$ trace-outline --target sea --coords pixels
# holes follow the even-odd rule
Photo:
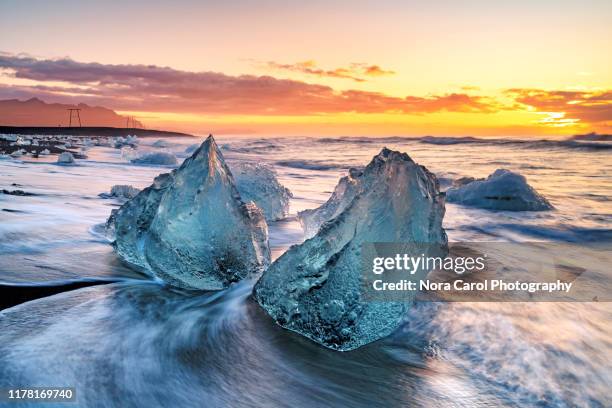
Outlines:
[[[250,296],[255,281],[243,281],[221,292],[194,292],[175,289],[129,268],[118,259],[101,227],[119,202],[98,196],[120,183],[145,188],[160,173],[171,171],[176,165],[132,164],[130,158],[157,150],[174,154],[180,162],[189,155],[185,149],[204,140],[200,138],[167,138],[167,145],[141,137],[137,149],[90,145],[74,166],[56,165],[57,156],[0,158],[0,189],[26,191],[30,196],[0,194],[0,284],[11,287],[60,287],[85,281],[87,286],[28,301],[0,311],[0,388],[73,387],[79,406],[96,407],[488,407],[612,407],[612,302],[415,302],[403,325],[391,336],[347,353],[329,350],[276,325]],[[612,143],[555,138],[395,137],[274,137],[221,135],[216,138],[226,160],[265,163],[275,168],[280,182],[293,192],[288,218],[268,224],[273,259],[305,239],[296,212],[323,204],[347,169],[363,167],[384,147],[404,152],[436,175],[443,191],[460,177],[485,177],[501,167],[519,173],[554,206],[554,211],[528,212],[490,211],[447,203],[444,226],[451,242],[553,242],[579,245],[604,244],[612,248]],[[41,406],[27,400],[18,406]],[[51,402],[44,406],[76,406]]]

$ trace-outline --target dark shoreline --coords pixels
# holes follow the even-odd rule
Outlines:
[[[195,137],[194,135],[178,132],[167,131],[151,129],[131,128],[103,127],[33,127],[11,126],[0,126],[0,134],[35,135],[63,135],[72,136],[105,137],[112,137],[132,135],[139,137]]]
[[[83,280],[70,281],[58,283],[38,284],[20,284],[0,283],[0,311],[26,302],[64,292],[91,286],[100,285],[119,282],[122,279],[81,279]]]

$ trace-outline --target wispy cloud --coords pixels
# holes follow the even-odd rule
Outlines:
[[[382,69],[380,66],[363,63],[352,63],[347,67],[343,67],[331,69],[325,69],[318,67],[315,61],[311,60],[304,61],[290,64],[272,61],[268,61],[264,63],[257,63],[257,65],[262,66],[267,69],[275,71],[286,71],[321,77],[348,79],[358,82],[363,82],[367,80],[367,77],[377,77],[389,75],[393,75],[394,71]]]
[[[506,90],[506,94],[513,98],[515,102],[526,106],[539,112],[549,113],[541,122],[555,126],[575,123],[579,121],[591,124],[601,124],[609,127],[612,123],[612,90],[586,91],[573,91],[532,89],[519,88]]]
[[[305,115],[352,112],[363,113],[375,113],[394,112],[409,114],[420,114],[444,111],[457,112],[491,112],[497,110],[499,105],[485,97],[456,93],[440,95],[395,97],[381,93],[356,90],[337,91],[327,86],[265,76],[242,75],[232,76],[215,72],[192,72],[151,65],[119,65],[78,62],[67,58],[54,60],[4,54],[0,54],[0,68],[7,70],[16,78],[35,81],[34,85],[18,85],[6,83],[0,85],[0,96],[19,97],[38,96],[61,102],[82,102],[103,104],[117,109],[128,110],[207,114]],[[373,72],[384,71],[370,66],[362,66],[362,72],[369,69]]]

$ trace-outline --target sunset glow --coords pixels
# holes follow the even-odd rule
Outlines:
[[[82,3],[78,8],[69,2],[22,2],[17,5],[0,4],[0,99],[40,98],[46,102],[81,103],[103,106],[137,118],[148,126],[201,133],[322,134],[417,135],[421,134],[478,135],[564,135],[588,131],[608,132],[612,131],[612,77],[610,48],[612,7],[609,2],[594,2],[589,8],[576,1],[499,3],[482,1],[440,2],[428,6],[415,2],[313,2],[296,9],[273,1],[256,5],[240,1],[221,4],[183,1],[165,5],[135,2]]]

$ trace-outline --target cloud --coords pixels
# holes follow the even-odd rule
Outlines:
[[[325,70],[317,67],[315,62],[311,60],[289,64],[284,64],[272,61],[269,61],[264,64],[267,69],[282,71],[288,71],[320,77],[324,77],[348,79],[358,82],[363,82],[366,80],[357,76],[354,70],[347,68],[338,68],[331,70]]]
[[[386,70],[377,65],[370,65],[362,63],[352,63],[351,67],[363,75],[375,77],[382,76],[394,75],[396,73],[391,70]]]
[[[549,114],[542,122],[552,125],[558,125],[575,123],[579,121],[591,124],[602,124],[608,126],[608,122],[612,122],[612,90],[588,91],[573,91],[547,90],[523,88],[505,90],[506,94],[513,98],[515,102],[529,107],[539,112],[545,112]]]
[[[273,61],[268,61],[264,63],[257,63],[268,69],[279,71],[287,71],[316,76],[321,77],[348,79],[358,82],[363,82],[367,80],[363,77],[376,77],[395,74],[390,70],[385,70],[377,65],[371,65],[363,63],[351,63],[349,67],[343,67],[332,69],[324,69],[317,67],[316,61],[310,60],[290,64],[280,63]]]
[[[464,85],[466,86],[461,86],[460,89],[464,91],[480,91],[481,89],[480,87],[476,86],[468,85]]]
[[[327,86],[265,76],[244,75],[232,76],[214,72],[190,72],[152,65],[137,65],[88,63],[78,62],[67,58],[59,59],[38,59],[23,55],[0,54],[0,67],[16,78],[33,81],[32,85],[0,83],[0,96],[42,97],[59,102],[83,102],[109,106],[115,109],[140,111],[209,114],[296,115],[306,115],[349,112],[370,113],[396,112],[408,114],[420,114],[444,111],[457,112],[493,112],[499,107],[488,98],[458,93],[423,97],[415,96],[398,97],[375,92],[352,90],[337,91]]]

